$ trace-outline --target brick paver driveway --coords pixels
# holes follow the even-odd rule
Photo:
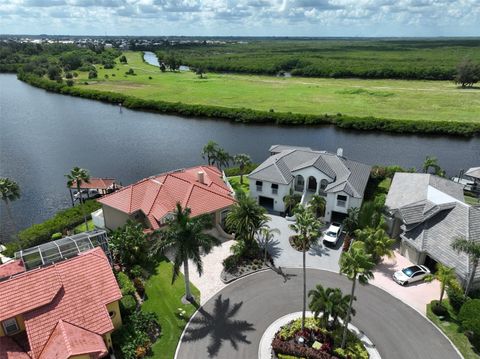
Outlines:
[[[269,215],[270,219],[269,227],[276,228],[280,231],[280,234],[276,234],[274,239],[269,246],[269,251],[274,258],[275,266],[285,268],[298,268],[302,266],[302,253],[292,248],[289,242],[289,237],[295,233],[287,226],[295,222],[287,221],[284,217],[273,215]],[[306,264],[308,268],[322,269],[337,272],[339,271],[339,260],[341,253],[341,247],[343,240],[339,241],[334,249],[326,246],[320,241],[307,253]]]

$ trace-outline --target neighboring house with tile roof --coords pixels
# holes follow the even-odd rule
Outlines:
[[[235,202],[232,189],[221,171],[213,166],[199,166],[165,173],[147,178],[97,200],[102,204],[104,222],[107,229],[113,230],[124,225],[129,220],[137,221],[143,224],[147,230],[156,230],[164,226],[175,210],[177,202],[181,204],[183,208],[190,208],[192,217],[207,214],[212,215],[212,219],[217,230],[228,238],[228,234],[224,233],[221,225],[229,209]]]
[[[466,284],[474,270],[473,266],[467,255],[454,251],[451,246],[454,239],[460,237],[474,241],[480,241],[480,209],[464,204],[463,186],[450,180],[429,174],[421,173],[395,173],[386,201],[386,206],[390,215],[388,222],[390,234],[394,237],[401,239],[400,252],[415,264],[424,264],[433,270],[438,262],[455,269],[458,276],[462,283]],[[480,286],[480,267],[472,281],[474,286]]]
[[[326,198],[326,205],[325,220],[328,222],[341,219],[345,217],[349,208],[360,207],[362,203],[365,190],[370,174],[371,166],[345,158],[341,149],[335,154],[324,151],[316,151],[306,147],[300,147],[281,145],[273,145],[269,150],[272,155],[248,175],[250,182],[250,193],[253,198],[257,199],[258,203],[275,212],[285,212],[284,197],[292,192],[302,195],[302,203],[307,204],[312,195],[317,194]]]
[[[122,325],[118,301],[122,296],[106,255],[99,246],[71,258],[49,265],[30,270],[24,270],[0,281],[0,359],[54,359],[83,358],[93,359],[107,357],[112,346],[111,333]]]

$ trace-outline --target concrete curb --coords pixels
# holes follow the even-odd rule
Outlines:
[[[258,353],[258,359],[271,359],[272,357],[271,343],[273,340],[276,333],[280,327],[302,316],[302,312],[297,312],[288,314],[278,319],[269,326],[264,333],[260,341]],[[378,351],[375,346],[367,336],[361,331],[357,328],[351,324],[348,325],[349,330],[355,333],[357,337],[361,340],[365,347],[369,355],[369,359],[382,359]],[[312,317],[313,313],[307,310],[306,315],[308,317]]]
[[[224,284],[228,284],[233,282],[237,280],[252,274],[264,271],[271,269],[271,267],[266,266],[268,267],[259,269],[246,273],[242,274],[241,276],[235,277],[231,279],[227,280],[223,280],[223,275],[224,271],[220,274],[220,278],[221,280]]]

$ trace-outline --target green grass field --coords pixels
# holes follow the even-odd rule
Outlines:
[[[237,108],[246,108],[313,114],[332,114],[341,113],[354,116],[371,116],[382,118],[432,121],[439,120],[480,122],[480,88],[461,90],[453,82],[443,81],[424,81],[299,78],[281,78],[265,76],[222,74],[207,74],[206,79],[199,79],[193,72],[161,73],[158,68],[142,61],[142,52],[127,52],[128,65],[117,64],[116,68],[105,70],[98,65],[98,79],[88,80],[88,74],[80,72],[76,83],[82,87],[123,93],[141,98],[191,104],[203,104]],[[129,68],[134,69],[136,76],[124,74]]]
[[[161,336],[155,343],[152,348],[153,352],[152,358],[164,359],[173,358],[181,334],[188,320],[196,309],[193,305],[182,305],[181,298],[185,295],[184,280],[183,274],[179,276],[172,286],[171,282],[173,265],[167,261],[161,261],[156,269],[156,273],[149,278],[145,286],[147,299],[142,306],[142,310],[155,312],[158,316],[159,322],[161,326]],[[200,295],[198,289],[191,285],[192,292],[199,303]],[[183,308],[186,312],[185,320],[176,315],[179,313],[178,308]]]
[[[240,182],[240,176],[236,176],[228,177],[228,180],[230,184],[235,191],[235,192],[240,191],[244,192],[248,197],[249,193],[249,180],[248,178],[245,174],[243,177],[243,186]]]

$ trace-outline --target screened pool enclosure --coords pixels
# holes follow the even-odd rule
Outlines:
[[[75,235],[66,237],[37,246],[16,252],[15,259],[22,259],[26,270],[30,270],[39,267],[59,262],[66,259],[73,257],[81,253],[97,247],[101,247],[111,262],[111,257],[108,248],[108,238],[106,232],[102,230],[96,230],[82,233]]]

